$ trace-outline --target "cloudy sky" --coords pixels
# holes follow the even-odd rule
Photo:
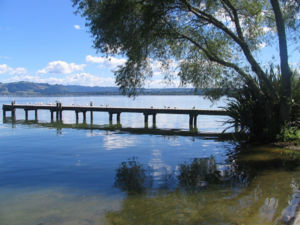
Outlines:
[[[119,65],[126,61],[119,56],[108,58],[98,53],[92,47],[92,39],[84,25],[85,23],[84,19],[78,15],[75,15],[72,6],[71,0],[0,0],[0,82],[10,82],[22,80],[36,82],[45,82],[53,84],[77,84],[91,86],[115,86],[114,81],[114,77],[112,71]],[[163,82],[158,68],[160,64],[154,61],[153,64],[155,72],[149,87],[161,87],[170,86]],[[270,57],[273,51],[269,50],[265,54]],[[298,63],[295,58],[293,63]],[[173,86],[177,85],[176,81]]]

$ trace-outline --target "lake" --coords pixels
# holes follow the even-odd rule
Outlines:
[[[149,128],[149,132],[145,131],[143,114],[121,113],[121,121],[122,129],[101,129],[108,127],[108,113],[95,113],[93,122],[98,129],[84,125],[75,125],[75,112],[63,112],[63,124],[50,122],[50,111],[39,111],[39,122],[33,121],[35,113],[29,112],[29,121],[24,121],[24,111],[17,110],[15,124],[8,120],[4,123],[1,112],[0,123],[0,225],[55,225],[128,224],[132,225],[187,224],[282,224],[284,220],[289,220],[296,210],[296,206],[300,201],[300,153],[268,147],[246,147],[233,141],[221,141],[212,136],[201,137],[193,134],[182,136],[171,131],[189,131],[189,118],[185,115],[171,115],[157,114],[156,125],[159,131],[170,131],[167,135]],[[198,96],[142,96],[132,99],[121,96],[89,96],[87,97],[0,97],[0,104],[9,104],[13,99],[18,103],[54,103],[57,99],[64,105],[88,105],[92,100],[94,105],[108,105],[114,107],[157,107],[209,109],[218,109],[226,104],[224,99],[214,104]],[[199,133],[209,133],[222,132],[225,127],[224,123],[228,118],[221,116],[198,116],[197,126]],[[133,133],[125,128],[135,128]]]

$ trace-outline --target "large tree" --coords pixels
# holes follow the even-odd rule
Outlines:
[[[104,53],[109,54],[120,54],[126,56],[127,60],[126,64],[115,71],[116,82],[126,94],[134,94],[137,87],[142,87],[146,78],[152,75],[151,64],[152,59],[159,60],[163,69],[169,68],[170,62],[178,65],[175,72],[180,78],[183,85],[190,84],[197,88],[204,88],[215,87],[223,90],[231,90],[247,84],[257,95],[280,99],[280,110],[281,125],[289,120],[291,108],[291,72],[288,62],[286,27],[295,29],[288,32],[298,39],[297,32],[299,25],[299,1],[295,0],[147,0],[72,0],[79,11],[87,20],[87,24],[94,38],[94,47]],[[281,91],[277,92],[263,65],[267,62],[259,57],[259,51],[263,45],[270,45],[278,40],[279,46],[279,54],[281,70]]]

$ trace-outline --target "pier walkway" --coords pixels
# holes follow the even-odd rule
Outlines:
[[[117,122],[119,124],[121,120],[121,113],[142,113],[144,116],[145,127],[148,127],[148,120],[149,116],[152,116],[152,123],[154,128],[156,125],[156,114],[184,114],[189,115],[189,124],[190,128],[197,128],[197,119],[198,115],[215,115],[228,116],[228,113],[224,110],[207,110],[195,109],[163,108],[134,108],[118,107],[98,106],[94,106],[92,101],[89,106],[63,105],[59,102],[57,102],[54,104],[16,104],[14,101],[10,104],[5,104],[2,106],[3,114],[3,118],[6,119],[6,112],[11,112],[11,116],[13,120],[16,120],[16,109],[23,109],[25,113],[25,120],[28,120],[28,111],[35,111],[35,120],[38,120],[38,110],[49,110],[51,117],[51,121],[54,121],[54,117],[58,121],[63,121],[63,111],[74,111],[76,118],[76,123],[78,123],[79,117],[79,113],[83,113],[83,122],[86,123],[86,113],[90,113],[90,119],[93,124],[93,113],[98,112],[108,112],[109,116],[109,123],[112,124],[113,120],[113,116],[115,113]]]

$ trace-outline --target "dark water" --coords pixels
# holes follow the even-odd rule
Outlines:
[[[231,141],[224,142],[213,138],[203,137],[155,134],[124,131],[120,130],[72,129],[75,118],[73,113],[63,112],[64,125],[49,123],[50,113],[46,111],[39,112],[39,122],[24,123],[24,112],[20,110],[17,113],[17,123],[0,123],[0,225],[9,225],[96,224],[217,224],[280,224],[292,214],[299,199],[300,170],[299,165],[300,153],[265,147],[247,149]],[[89,104],[90,100],[96,105],[124,106],[129,107],[167,107],[208,109],[224,105],[222,101],[212,106],[210,102],[195,96],[143,96],[134,100],[123,97],[80,97],[58,98],[63,104]],[[188,116],[157,115],[157,128],[164,130],[175,129],[188,130]],[[226,118],[213,116],[203,116],[198,118],[198,132],[219,132],[224,129],[223,122]],[[143,128],[143,116],[138,114],[121,114],[122,127]],[[17,103],[53,103],[57,98],[16,98]],[[108,122],[108,113],[96,113],[94,117],[94,123],[105,127]],[[1,105],[9,103],[12,98],[0,98]],[[29,118],[33,119],[34,115],[30,113]]]

